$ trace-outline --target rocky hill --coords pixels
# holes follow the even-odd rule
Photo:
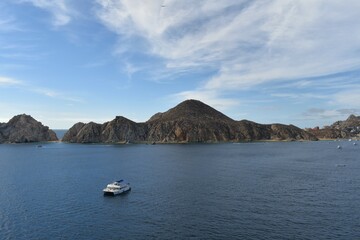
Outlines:
[[[312,129],[307,129],[307,131],[311,133],[317,137],[321,139],[332,139],[343,138],[360,137],[360,116],[350,115],[346,120],[342,121],[338,121],[329,126],[327,126],[323,128],[316,127]]]
[[[80,122],[76,124],[66,132],[61,141],[67,142],[76,143],[118,143],[130,141],[134,141],[139,142],[146,141],[146,128],[145,124],[140,123],[136,123],[130,120],[120,116],[117,116],[113,121],[107,122],[103,124],[99,124],[92,122],[85,124]]]
[[[81,143],[107,143],[136,142],[180,143],[181,142],[217,142],[265,140],[318,140],[312,134],[305,131],[292,125],[273,124],[265,125],[245,120],[237,122],[211,107],[197,100],[186,100],[175,107],[163,113],[158,113],[153,116],[145,123],[136,123],[123,117],[117,117],[112,121],[101,124],[91,122],[87,124],[81,123],[75,124],[64,136],[62,141],[66,142]]]
[[[0,123],[0,143],[24,143],[33,142],[52,141],[56,141],[58,140],[55,133],[46,126],[43,126],[41,122],[36,121],[35,119],[28,115],[22,114],[23,115],[18,115],[14,117],[7,123]]]

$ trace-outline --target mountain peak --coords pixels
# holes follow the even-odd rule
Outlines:
[[[154,115],[150,118],[148,122],[156,121],[161,119],[163,121],[173,121],[181,119],[186,119],[207,120],[214,119],[224,121],[233,121],[233,120],[215,109],[204,103],[198,100],[190,99],[182,102],[176,106],[163,113],[158,113]]]
[[[23,114],[19,114],[10,119],[8,123],[9,125],[26,124],[36,124],[37,122],[31,115]]]
[[[355,120],[360,119],[360,117],[358,117],[353,114],[351,114],[347,119],[346,121],[351,121]]]
[[[6,123],[1,124],[0,133],[0,143],[6,142],[15,143],[31,142],[48,141],[54,141],[58,140],[55,133],[46,126],[39,122],[29,115],[23,114],[15,116]]]

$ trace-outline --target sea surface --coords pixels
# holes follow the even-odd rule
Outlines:
[[[360,239],[360,146],[347,141],[339,142],[266,142],[231,144],[187,144],[149,145],[141,144],[117,145],[45,143],[40,148],[35,144],[0,144],[0,239]],[[102,189],[109,183],[124,178],[132,184],[131,193],[115,197],[103,197]],[[342,145],[342,149],[337,149],[337,145]]]

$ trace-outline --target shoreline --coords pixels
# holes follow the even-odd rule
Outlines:
[[[105,144],[109,145],[123,145],[138,144],[146,145],[169,144],[221,144],[230,143],[234,144],[249,143],[273,142],[306,142],[329,141],[349,141],[349,139],[353,141],[359,141],[359,139],[355,137],[356,138],[345,138],[340,139],[326,138],[320,138],[317,140],[306,140],[300,139],[302,140],[286,139],[272,139],[254,140],[232,141],[205,141],[193,142],[183,141],[175,142],[167,141],[169,142],[155,141],[131,141],[109,142],[84,142],[80,143],[76,142],[67,142],[60,139],[55,141],[50,141],[28,142],[4,142],[0,144],[39,144],[54,143],[77,144],[97,144],[101,145]]]

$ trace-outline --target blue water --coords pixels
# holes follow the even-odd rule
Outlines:
[[[61,140],[65,134],[68,130],[64,129],[54,129],[53,131],[55,132],[59,140]]]
[[[360,239],[360,146],[347,142],[342,142],[343,149],[337,149],[338,142],[283,142],[279,143],[205,144],[171,145],[90,145],[55,143],[44,144],[42,148],[37,148],[35,144],[0,144],[0,239]],[[102,190],[106,184],[122,177],[131,183],[132,191],[128,194],[116,197],[103,197]]]

